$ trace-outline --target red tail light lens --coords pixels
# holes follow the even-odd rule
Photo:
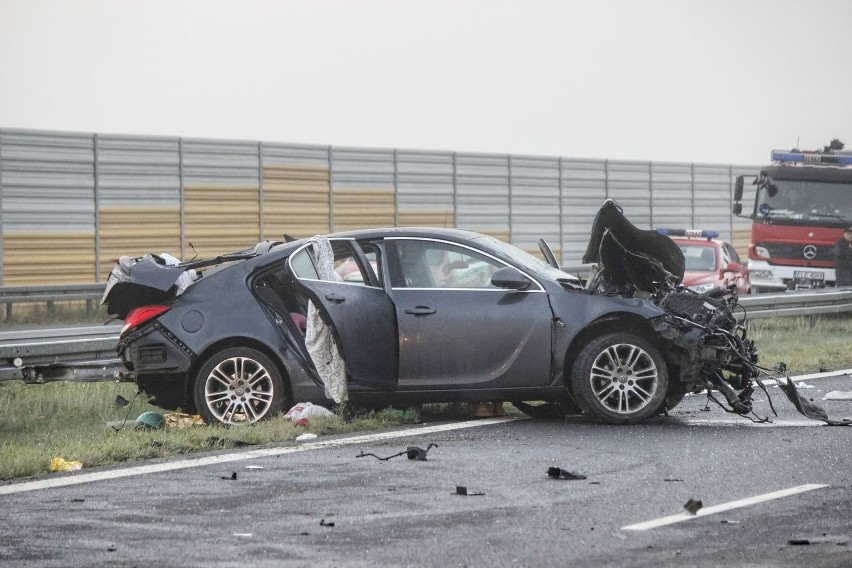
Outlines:
[[[172,306],[162,305],[152,305],[150,306],[144,306],[132,309],[127,315],[125,319],[125,323],[119,336],[123,336],[126,332],[143,324],[155,318],[169,310]]]

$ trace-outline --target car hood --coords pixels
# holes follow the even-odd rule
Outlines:
[[[632,285],[639,289],[651,292],[656,291],[662,282],[667,281],[676,285],[682,281],[684,275],[685,259],[680,249],[669,237],[652,230],[643,230],[636,227],[624,216],[622,208],[614,201],[606,200],[598,212],[594,221],[589,242],[583,259],[584,263],[597,265],[600,272],[610,283],[620,286]]]

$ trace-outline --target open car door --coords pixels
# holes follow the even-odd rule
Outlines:
[[[322,318],[331,329],[343,357],[350,385],[382,390],[395,390],[398,382],[398,339],[395,308],[391,299],[379,283],[377,276],[357,242],[351,239],[331,239],[335,271],[330,279],[321,279],[312,252],[312,245],[308,244],[290,256],[289,267],[305,293],[319,310]]]

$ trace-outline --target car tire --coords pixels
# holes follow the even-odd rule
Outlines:
[[[666,366],[658,350],[648,341],[632,333],[614,332],[597,337],[583,347],[573,365],[571,381],[572,390],[579,405],[591,416],[600,421],[612,424],[635,424],[659,413],[665,401],[668,390],[668,378]]]
[[[235,425],[253,423],[273,416],[280,412],[284,402],[284,390],[282,377],[277,367],[266,355],[254,349],[245,347],[237,347],[223,350],[210,357],[198,372],[194,386],[194,400],[197,408],[205,423]]]

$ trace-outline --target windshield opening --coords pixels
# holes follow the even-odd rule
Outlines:
[[[499,250],[508,257],[537,274],[555,280],[567,280],[579,282],[579,279],[575,276],[553,267],[545,261],[521,249],[492,237],[483,235],[475,238],[486,241],[493,247]]]
[[[715,249],[711,247],[698,245],[688,245],[678,244],[684,256],[685,262],[685,270],[698,271],[705,271],[709,272],[717,270]]]
[[[762,188],[757,192],[755,216],[771,222],[780,222],[818,224],[833,226],[840,226],[852,219],[852,187],[845,183],[837,183],[793,180],[772,180],[778,190],[772,197],[767,187]]]

